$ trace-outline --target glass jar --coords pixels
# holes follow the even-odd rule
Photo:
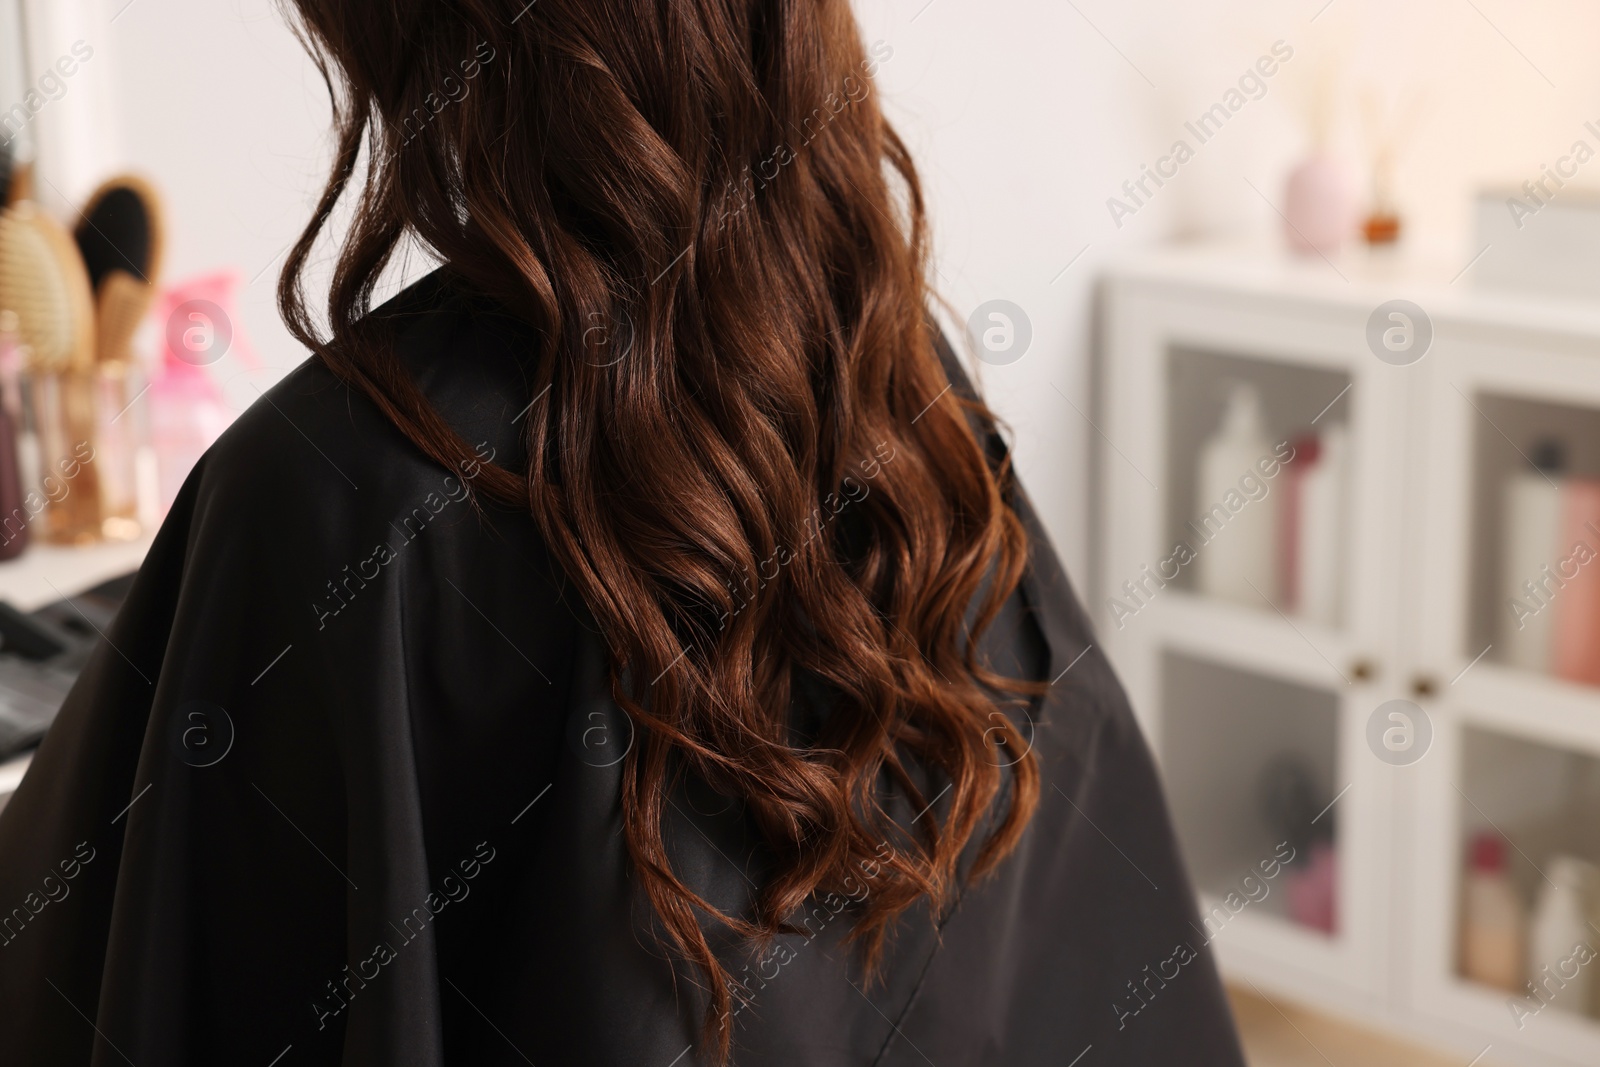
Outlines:
[[[33,408],[39,444],[40,466],[40,491],[46,500],[44,538],[54,544],[89,544],[102,538],[100,483],[95,450],[97,371],[91,368],[39,371],[30,376]]]

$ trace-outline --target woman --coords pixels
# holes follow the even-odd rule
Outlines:
[[[880,115],[871,80],[891,48],[862,46],[846,0],[296,0],[300,24],[335,93],[339,137],[333,175],[279,287],[284,317],[314,355],[239,419],[187,481],[121,614],[0,821],[0,952],[7,1061],[33,1064],[957,1064],[1240,1063],[1239,1053],[1144,744],[981,405],[926,315],[924,207],[910,157]],[[340,201],[353,204],[320,333],[301,282],[314,247]],[[395,252],[415,240],[444,266],[370,311]]]

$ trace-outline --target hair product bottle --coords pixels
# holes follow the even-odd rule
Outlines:
[[[1504,839],[1492,831],[1480,831],[1470,840],[1469,868],[1465,879],[1461,941],[1461,971],[1466,978],[1484,985],[1510,992],[1522,992],[1526,940],[1526,918],[1522,902],[1510,880]]]
[[[1555,614],[1552,606],[1557,589],[1545,569],[1555,567],[1563,517],[1562,494],[1564,451],[1559,441],[1544,440],[1533,448],[1531,465],[1513,474],[1503,486],[1501,589],[1495,608],[1499,620],[1497,641],[1506,664],[1531,671],[1548,672],[1552,665],[1552,644]]]
[[[1300,486],[1299,544],[1296,552],[1298,597],[1294,607],[1303,618],[1328,626],[1339,625],[1342,610],[1341,593],[1343,569],[1346,469],[1348,462],[1348,433],[1342,425],[1330,426],[1319,438],[1316,461],[1305,474]]]
[[[1587,923],[1587,903],[1595,884],[1595,866],[1571,856],[1556,855],[1545,866],[1548,881],[1543,881],[1530,928],[1527,977],[1537,997],[1555,1008],[1582,1014],[1587,1012],[1593,995],[1597,938]]]
[[[22,354],[17,343],[15,313],[0,311],[0,560],[9,560],[21,554],[29,544],[31,515],[26,506],[18,456],[18,450],[22,427],[22,402],[20,386],[20,367]]]
[[[1277,512],[1279,500],[1257,468],[1258,461],[1274,453],[1264,427],[1259,394],[1254,387],[1240,383],[1231,391],[1219,429],[1204,445],[1199,458],[1196,518],[1191,528],[1201,543],[1197,547],[1197,579],[1200,591],[1206,595],[1261,608],[1278,602],[1277,542],[1280,525]]]
[[[1560,534],[1552,560],[1552,570],[1564,584],[1554,604],[1552,663],[1555,674],[1563,679],[1600,686],[1600,560],[1595,557],[1600,551],[1600,480],[1570,477],[1563,484]]]

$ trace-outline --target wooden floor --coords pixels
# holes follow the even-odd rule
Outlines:
[[[1461,1060],[1391,1040],[1306,1010],[1276,998],[1267,1001],[1248,988],[1229,987],[1229,993],[1245,1048],[1249,1067],[1353,1067],[1462,1067]],[[1487,1060],[1478,1067],[1489,1067]]]

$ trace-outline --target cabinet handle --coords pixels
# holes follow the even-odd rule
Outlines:
[[[1376,664],[1370,659],[1365,657],[1359,657],[1350,663],[1349,672],[1353,680],[1360,682],[1370,681],[1376,677],[1378,672]]]
[[[1428,698],[1434,696],[1438,688],[1436,680],[1430,675],[1417,675],[1412,680],[1412,691],[1414,696],[1418,698]]]

